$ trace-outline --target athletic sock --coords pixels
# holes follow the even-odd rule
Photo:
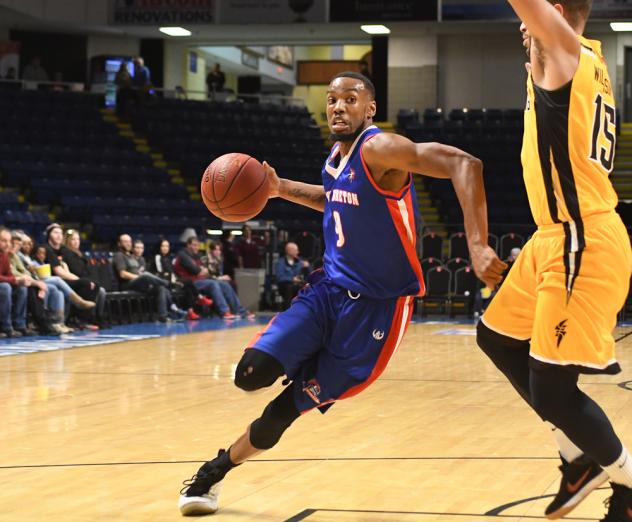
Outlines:
[[[225,473],[238,466],[240,464],[235,464],[231,461],[230,456],[230,448],[223,452],[214,460],[213,464],[219,468]]]
[[[613,464],[602,467],[608,474],[612,482],[622,485],[628,488],[632,488],[632,457],[624,446],[621,455]]]
[[[553,435],[559,450],[559,453],[566,462],[571,462],[583,454],[584,452],[579,448],[568,438],[564,432],[549,422],[545,423],[552,429]]]

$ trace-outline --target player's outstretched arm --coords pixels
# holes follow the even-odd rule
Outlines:
[[[270,198],[279,197],[295,203],[300,204],[324,213],[325,199],[325,191],[323,186],[304,183],[286,179],[279,178],[274,168],[264,161],[263,163],[264,169],[268,177],[270,185]]]
[[[525,35],[536,41],[531,45],[536,51],[538,59],[530,64],[536,83],[545,89],[552,90],[558,89],[572,80],[579,62],[580,50],[580,44],[575,31],[565,19],[560,11],[546,0],[507,0],[526,27]]]
[[[550,3],[546,0],[507,0],[520,19],[526,26],[530,35],[543,44],[546,49],[554,46],[564,48],[569,52],[575,54],[579,54],[579,45],[577,36],[572,28],[559,11]]]
[[[424,143],[416,144],[399,135],[382,133],[369,141],[363,146],[363,156],[375,180],[379,185],[381,177],[395,170],[424,174],[431,177],[451,180],[464,215],[464,225],[473,267],[477,275],[488,287],[493,288],[502,280],[502,272],[507,268],[488,244],[487,210],[483,178],[483,168],[480,160],[457,148],[436,143]]]

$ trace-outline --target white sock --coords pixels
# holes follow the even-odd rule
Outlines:
[[[614,463],[608,466],[604,466],[603,468],[608,474],[612,482],[632,488],[632,457],[624,446],[621,455]]]
[[[575,445],[564,433],[564,432],[552,424],[547,421],[547,425],[552,429],[554,438],[558,447],[560,455],[568,462],[571,462],[583,454],[584,452]]]

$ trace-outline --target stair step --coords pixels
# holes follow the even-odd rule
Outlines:
[[[168,168],[167,171],[171,176],[177,176],[181,174],[181,173],[180,169],[176,168]]]
[[[154,160],[154,166],[158,168],[166,168],[167,164],[165,161]]]

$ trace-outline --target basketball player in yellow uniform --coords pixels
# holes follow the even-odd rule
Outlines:
[[[522,21],[523,44],[529,57],[522,163],[531,210],[538,229],[521,253],[500,290],[477,326],[477,343],[543,420],[551,424],[562,458],[560,491],[544,513],[550,519],[558,519],[572,510],[586,495],[610,478],[613,491],[605,521],[632,521],[632,460],[602,409],[576,386],[579,374],[614,374],[620,371],[614,352],[613,328],[628,291],[632,261],[629,237],[615,209],[618,199],[608,177],[613,168],[616,136],[615,107],[612,88],[600,43],[581,37],[591,9],[591,0],[508,0]]]

